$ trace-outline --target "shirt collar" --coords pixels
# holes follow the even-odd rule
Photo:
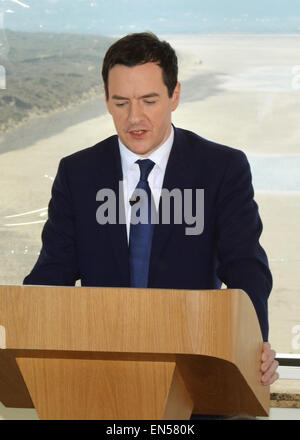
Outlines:
[[[147,158],[152,160],[158,166],[162,172],[165,172],[166,167],[173,143],[174,139],[174,129],[171,125],[171,132],[167,140],[156,150],[149,156]],[[144,158],[134,153],[130,150],[121,142],[120,138],[118,138],[120,154],[121,156],[121,162],[122,166],[123,178],[126,177],[129,171],[135,164],[136,160]]]

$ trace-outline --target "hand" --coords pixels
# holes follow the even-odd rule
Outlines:
[[[279,365],[278,361],[275,360],[276,353],[275,351],[271,349],[271,346],[269,342],[264,342],[263,347],[261,359],[262,363],[261,364],[261,370],[262,374],[261,383],[266,386],[270,385],[276,381],[279,377],[279,375],[277,371],[276,371]]]

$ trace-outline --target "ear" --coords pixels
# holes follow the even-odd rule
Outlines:
[[[173,95],[171,99],[172,99],[172,103],[171,110],[174,111],[177,107],[179,103],[181,87],[181,84],[178,82],[174,90]]]

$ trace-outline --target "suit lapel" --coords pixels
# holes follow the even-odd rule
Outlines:
[[[193,174],[191,169],[191,165],[187,157],[185,150],[185,140],[184,135],[181,130],[174,127],[174,140],[165,173],[163,184],[163,188],[170,191],[176,188],[183,192],[184,188],[193,188]],[[149,275],[149,285],[151,285],[159,259],[160,255],[164,248],[166,246],[174,228],[174,224],[173,220],[174,210],[171,208],[171,220],[170,224],[162,224],[162,221],[155,225],[152,245]],[[162,200],[160,197],[159,208],[159,215],[161,220],[162,210]]]
[[[104,188],[112,189],[116,197],[116,224],[107,224],[107,232],[110,236],[110,241],[116,261],[123,280],[124,284],[129,286],[130,279],[129,266],[129,257],[127,235],[126,225],[125,220],[120,223],[119,218],[125,219],[125,214],[123,200],[123,193],[119,191],[119,183],[123,180],[122,169],[117,136],[114,136],[109,139],[101,155],[101,161],[104,165],[99,164],[99,170],[101,166],[101,171],[96,177],[95,181],[97,190]],[[122,198],[120,204],[120,194]]]

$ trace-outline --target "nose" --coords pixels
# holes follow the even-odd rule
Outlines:
[[[129,109],[128,122],[133,125],[139,124],[143,119],[143,111],[139,102],[134,100],[130,102]]]

